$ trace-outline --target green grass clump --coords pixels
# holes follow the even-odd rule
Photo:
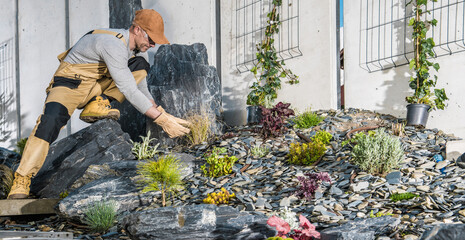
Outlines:
[[[180,161],[173,156],[168,155],[157,158],[159,160],[150,160],[146,162],[143,162],[138,165],[138,173],[144,178],[139,183],[145,186],[142,191],[144,192],[153,191],[161,191],[162,195],[162,205],[165,206],[166,204],[166,194],[174,194],[178,189],[182,187],[182,179],[181,172],[182,168]]]
[[[293,126],[296,128],[303,129],[310,128],[317,125],[323,120],[325,119],[325,117],[321,117],[316,114],[311,112],[312,111],[307,111],[295,117],[293,121],[294,121],[295,125]]]
[[[404,152],[400,140],[397,138],[392,136],[385,132],[383,128],[376,129],[373,134],[361,135],[357,138],[357,144],[353,147],[352,154],[352,160],[354,164],[358,166],[361,170],[369,172],[371,174],[379,174],[388,173],[395,169],[399,168]]]
[[[229,156],[224,154],[227,152],[226,148],[219,148],[215,147],[209,155],[207,155],[206,159],[205,159],[208,165],[208,168],[206,164],[202,166],[201,167],[202,170],[207,177],[218,177],[226,175],[231,173],[232,171],[232,167],[237,160],[238,159],[234,156]]]
[[[104,233],[114,225],[116,218],[116,203],[113,201],[97,201],[90,205],[85,214],[84,223],[88,225],[94,232]]]
[[[153,138],[150,138],[151,133],[149,130],[146,137],[140,136],[142,140],[142,142],[134,142],[131,140],[132,145],[133,143],[132,152],[135,156],[136,156],[138,160],[147,159],[153,158],[158,152],[157,148],[158,148],[159,144],[154,145],[156,146],[151,146],[150,143],[155,140],[157,139]]]
[[[390,197],[391,201],[395,202],[404,200],[408,200],[413,198],[415,197],[419,197],[419,195],[408,192],[404,193],[400,193],[402,194],[396,193],[391,195]]]

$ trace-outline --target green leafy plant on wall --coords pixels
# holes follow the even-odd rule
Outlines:
[[[435,56],[433,49],[435,45],[433,38],[427,38],[426,36],[429,29],[437,25],[437,20],[435,19],[428,20],[424,13],[431,13],[427,8],[428,2],[437,2],[437,0],[412,0],[406,5],[413,4],[414,17],[410,19],[409,26],[412,26],[413,30],[412,36],[414,44],[414,58],[411,59],[409,68],[414,70],[414,76],[411,76],[409,83],[409,87],[414,90],[414,95],[405,97],[407,102],[413,104],[426,104],[431,106],[430,110],[441,109],[445,109],[445,101],[448,100],[444,89],[434,89],[438,79],[436,75],[431,76],[430,71],[430,67],[433,67],[437,72],[440,67],[438,63],[434,63],[427,58],[434,58]]]
[[[146,162],[143,162],[138,165],[138,172],[143,178],[139,183],[145,186],[142,192],[155,191],[161,191],[162,195],[162,205],[166,207],[166,194],[173,194],[181,188],[182,188],[182,179],[181,172],[183,167],[178,159],[171,155],[167,155],[158,158],[158,160],[150,160]]]
[[[283,67],[285,64],[283,60],[279,60],[274,44],[275,39],[274,38],[275,34],[279,32],[279,26],[281,25],[280,16],[277,9],[280,8],[282,4],[282,0],[272,0],[272,10],[267,15],[267,26],[265,30],[264,38],[257,46],[256,61],[255,65],[251,70],[257,81],[253,83],[251,87],[250,86],[251,91],[248,95],[247,100],[247,105],[257,106],[274,105],[269,103],[277,98],[277,92],[281,87],[281,78],[287,78],[289,84],[298,84],[298,77],[290,70]]]

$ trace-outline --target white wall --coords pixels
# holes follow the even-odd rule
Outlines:
[[[160,13],[164,21],[165,35],[171,44],[184,44],[189,45],[195,43],[202,43],[206,46],[208,54],[208,60],[210,65],[216,65],[216,48],[214,44],[216,40],[215,31],[215,15],[214,0],[198,0],[192,1],[174,0],[166,1],[142,0],[142,8],[153,9]],[[157,48],[149,50],[153,55],[156,52]]]
[[[278,98],[276,102],[280,101],[289,102],[291,106],[301,111],[308,109],[322,109],[337,108],[336,75],[336,57],[338,53],[336,49],[336,0],[324,1],[311,0],[313,1],[300,0],[300,49],[303,55],[286,61],[286,66],[299,76],[300,83],[296,85],[289,85],[282,82],[282,88],[278,93]],[[221,3],[222,25],[222,63],[223,105],[225,113],[225,122],[234,125],[246,124],[246,101],[250,85],[255,81],[252,73],[239,73],[236,68],[235,50],[237,51],[235,44],[235,27],[236,21],[235,17],[236,1],[226,1]]]
[[[21,0],[19,3],[19,38],[20,82],[22,126],[22,137],[28,137],[34,126],[37,118],[42,113],[45,96],[45,90],[49,83],[58,65],[56,56],[60,53],[65,50],[65,39],[64,35],[65,29],[65,1],[45,0],[41,1],[29,0]]]
[[[361,0],[353,0],[349,3],[344,4],[344,34],[345,62],[344,76],[345,82],[345,104],[346,108],[350,107],[367,109],[404,118],[406,117],[406,111],[405,107],[407,104],[404,99],[410,94],[410,90],[408,86],[408,82],[411,72],[406,65],[395,68],[370,73],[360,66],[364,56],[362,44],[365,40],[360,34],[366,23],[362,21],[361,16],[365,16],[361,7],[363,6]],[[428,128],[437,128],[449,133],[454,133],[456,136],[465,137],[465,126],[464,122],[465,116],[462,106],[465,102],[465,95],[462,93],[465,88],[465,82],[462,76],[465,76],[465,52],[440,57],[435,60],[441,67],[438,74],[438,82],[437,87],[441,88],[444,87],[449,98],[447,110],[431,112],[427,125]]]
[[[47,0],[38,1],[32,0],[21,0],[19,3],[19,25],[20,33],[19,37],[20,55],[20,69],[22,128],[22,137],[28,137],[34,126],[37,118],[42,112],[45,98],[45,90],[58,66],[57,55],[66,50],[66,22],[65,1]],[[109,8],[108,1],[75,0],[69,2],[70,46],[73,46],[82,35],[95,28],[107,28],[109,25]],[[88,125],[78,119],[80,111],[76,111],[71,118],[72,133]],[[59,139],[66,136],[66,127],[60,133]]]
[[[15,27],[16,23],[15,7],[16,1],[14,0],[0,0],[0,24],[0,32],[3,34],[0,34],[0,42],[3,42],[10,39],[10,38],[14,38],[16,29]]]
[[[109,5],[108,0],[101,1],[89,0],[70,0],[69,6],[70,42],[71,47],[85,34],[91,30],[101,28],[109,28]],[[71,118],[71,130],[73,133],[78,131],[83,128],[89,126],[90,124],[84,122],[79,119],[79,115],[82,110],[77,109]],[[61,136],[64,136],[63,132]]]

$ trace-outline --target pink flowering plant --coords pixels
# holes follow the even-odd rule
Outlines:
[[[273,227],[275,227],[278,232],[277,237],[285,238],[289,237],[295,240],[307,240],[320,239],[320,233],[316,231],[315,226],[309,222],[307,218],[300,214],[299,218],[300,222],[299,227],[300,228],[291,230],[290,225],[285,221],[277,216],[273,216],[268,219],[267,224]]]

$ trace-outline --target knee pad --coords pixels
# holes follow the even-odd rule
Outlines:
[[[65,126],[70,117],[68,113],[68,109],[63,105],[57,102],[50,102],[45,104],[45,109],[43,114],[41,115],[39,124],[38,125],[34,136],[44,140],[51,144],[51,143],[55,141],[58,136],[60,129]]]
[[[148,73],[150,69],[150,65],[144,58],[140,56],[135,56],[137,57],[130,58],[128,61],[128,66],[132,73],[133,72],[140,70],[146,70],[147,74]]]

